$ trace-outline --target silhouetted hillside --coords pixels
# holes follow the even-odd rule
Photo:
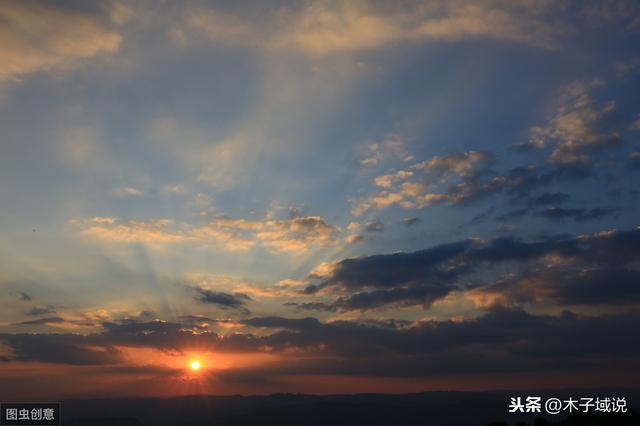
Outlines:
[[[528,425],[543,426],[557,425],[566,426],[579,426],[640,425],[637,414],[631,413],[624,415],[575,415],[569,418],[561,415],[535,419],[541,414],[522,413],[514,414],[508,413],[509,395],[523,395],[527,392],[430,392],[402,395],[363,394],[349,395],[313,395],[279,394],[264,396],[193,396],[169,398],[120,398],[63,402],[64,426],[203,426],[207,425],[226,426],[264,425],[337,426],[377,425],[482,426]],[[637,408],[633,401],[640,401],[640,391],[601,392],[601,394],[626,395],[629,406]],[[595,392],[573,391],[547,393],[560,397],[598,394]],[[546,395],[541,391],[535,391],[536,395]]]

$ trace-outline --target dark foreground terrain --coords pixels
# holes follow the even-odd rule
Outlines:
[[[430,392],[402,395],[361,394],[355,395],[331,395],[321,396],[309,395],[279,394],[264,396],[195,396],[168,398],[121,398],[63,401],[63,425],[68,426],[200,426],[208,425],[225,426],[266,425],[324,425],[335,426],[374,425],[485,426],[528,425],[543,426],[550,425],[579,426],[640,425],[640,416],[636,413],[640,399],[640,390],[615,391],[615,395],[626,397],[630,411],[625,414],[603,414],[542,416],[538,414],[509,414],[508,409],[509,395],[545,395],[543,391],[531,392]],[[563,391],[547,394],[558,397],[612,395],[608,392]]]

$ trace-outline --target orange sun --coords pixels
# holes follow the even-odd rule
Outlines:
[[[201,367],[200,361],[194,360],[190,362],[190,369],[193,371],[198,371]]]

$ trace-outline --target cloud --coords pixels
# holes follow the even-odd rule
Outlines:
[[[465,203],[480,197],[482,193],[488,193],[497,190],[494,186],[499,185],[503,179],[491,175],[486,168],[493,160],[493,156],[487,152],[473,151],[468,151],[463,153],[456,153],[443,156],[435,156],[430,159],[415,164],[404,170],[400,170],[374,178],[373,182],[375,186],[384,190],[367,198],[353,201],[352,213],[357,216],[361,215],[367,211],[381,209],[391,205],[398,204],[405,209],[429,207],[435,205],[458,204]]]
[[[535,126],[530,129],[530,136],[528,140],[512,144],[510,147],[512,149],[519,152],[528,152],[534,150],[540,150],[544,149],[547,145],[545,139],[545,131],[542,127]]]
[[[488,152],[468,151],[444,156],[436,156],[410,166],[406,169],[379,176],[373,179],[374,193],[364,197],[352,200],[352,215],[359,216],[368,211],[377,210],[396,205],[404,209],[422,209],[440,205],[449,206],[463,206],[473,204],[502,193],[510,197],[513,204],[526,201],[533,205],[550,204],[554,199],[559,204],[567,200],[561,193],[553,194],[540,194],[538,199],[533,199],[533,191],[555,183],[585,179],[595,175],[597,167],[589,161],[570,161],[557,164],[553,161],[551,165],[529,165],[517,166],[502,172],[489,168],[494,162],[494,156]],[[596,152],[586,147],[584,152]],[[582,151],[577,148],[575,152]]]
[[[169,220],[163,219],[152,220],[148,222],[134,221],[119,223],[117,219],[109,217],[94,217],[94,218],[83,220],[73,220],[71,223],[79,228],[82,235],[101,240],[113,242],[140,243],[157,244],[183,242],[190,237],[184,234],[179,225]]]
[[[372,167],[377,166],[382,163],[389,160],[394,160],[410,161],[414,158],[408,154],[406,150],[404,141],[396,135],[389,135],[381,142],[367,145],[364,151],[364,157],[361,161],[361,165],[368,167]],[[399,171],[393,175],[389,175],[388,179],[400,180],[408,176],[405,175],[412,173],[405,171]],[[378,186],[385,186],[382,176]]]
[[[172,40],[179,46],[186,46],[193,35],[205,35],[212,43],[275,51],[292,51],[314,56],[378,49],[394,44],[445,41],[457,41],[467,39],[489,39],[520,43],[544,49],[556,48],[560,39],[568,32],[566,24],[560,22],[557,16],[561,8],[546,2],[533,4],[525,1],[470,2],[462,0],[456,1],[407,2],[402,5],[382,4],[366,0],[342,2],[327,0],[317,0],[292,7],[280,7],[277,11],[265,10],[258,20],[226,13],[211,7],[189,8],[181,22],[173,24],[169,33]]]
[[[18,325],[44,325],[60,323],[64,323],[65,321],[63,318],[59,317],[55,316],[57,317],[53,317],[41,318],[39,319],[26,321],[18,323]]]
[[[413,172],[405,170],[399,170],[401,171],[394,172],[390,174],[379,176],[374,179],[374,185],[384,188],[391,188],[395,184],[401,181],[405,180],[409,178],[413,175]]]
[[[31,301],[32,299],[32,297],[28,294],[25,292],[21,292],[23,291],[19,292],[18,291],[18,296],[21,301]]]
[[[549,193],[540,195],[534,200],[531,191],[562,181],[572,181],[592,177],[607,164],[598,163],[594,155],[608,149],[621,145],[623,132],[629,127],[616,111],[616,102],[611,100],[597,107],[592,92],[605,84],[602,80],[595,79],[590,81],[576,81],[563,87],[555,100],[559,106],[545,126],[534,126],[530,128],[530,139],[525,143],[516,144],[519,151],[527,148],[550,149],[547,164],[537,165],[533,164],[517,166],[505,171],[494,171],[495,157],[491,152],[473,150],[432,157],[399,170],[393,169],[372,179],[373,191],[370,195],[351,200],[353,215],[358,216],[372,210],[378,210],[396,205],[404,209],[422,209],[440,205],[451,206],[462,206],[478,202],[498,194],[507,194],[513,203],[528,201],[531,205],[560,204],[566,201],[560,193],[554,196]],[[628,164],[635,165],[635,152],[630,152],[627,159]],[[606,213],[593,211],[601,216]]]
[[[122,36],[112,28],[109,22],[108,10],[74,10],[59,4],[36,1],[9,1],[0,3],[0,19],[4,23],[0,28],[0,61],[3,65],[0,71],[0,80],[18,80],[29,74],[42,71],[63,71],[77,67],[84,61],[105,54],[111,54],[117,51],[122,41]]]
[[[585,208],[573,209],[566,209],[558,207],[551,208],[533,213],[534,215],[552,220],[559,221],[561,222],[569,219],[580,222],[596,220],[600,220],[609,215],[616,213],[618,209],[605,208],[583,209]]]
[[[114,364],[122,361],[121,355],[113,346],[105,345],[99,347],[88,345],[87,338],[81,335],[65,334],[1,334],[0,339],[10,347],[12,353],[9,360],[24,361],[31,361],[77,365],[97,365]]]
[[[558,222],[563,222],[567,220],[572,220],[576,222],[597,221],[613,214],[617,213],[618,209],[606,208],[594,208],[590,209],[582,208],[574,208],[570,209],[558,207],[552,207],[542,210],[535,211],[528,207],[512,210],[504,214],[496,216],[495,219],[500,222],[518,219],[531,215]],[[561,197],[556,197],[550,196],[544,198],[542,204],[551,203],[552,199],[557,198],[564,199]],[[533,204],[538,204],[537,198]]]
[[[367,310],[390,304],[398,304],[411,305],[422,304],[426,307],[430,306],[434,301],[445,296],[454,289],[457,278],[465,269],[464,264],[459,267],[448,265],[446,261],[454,258],[469,248],[471,241],[462,241],[412,253],[397,253],[389,255],[377,255],[360,258],[345,259],[332,265],[320,279],[319,283],[308,286],[305,292],[312,294],[324,289],[334,289],[348,294],[337,298],[330,304],[331,307],[349,310]]]
[[[194,29],[203,33],[213,41],[217,43],[241,46],[259,46],[263,41],[256,27],[238,17],[220,12],[210,8],[187,12],[186,18],[185,27]],[[172,33],[184,38],[183,30],[178,27],[174,27],[174,31],[180,31],[180,33]]]
[[[202,224],[196,225],[165,219],[157,219],[144,222],[140,221],[119,222],[116,218],[103,217],[81,220],[72,220],[71,224],[77,227],[82,235],[100,240],[121,243],[172,244],[181,243],[199,245],[217,244],[230,251],[246,251],[258,244],[268,250],[275,252],[301,253],[313,248],[329,247],[338,244],[342,230],[338,227],[329,224],[320,216],[310,216],[294,217],[279,220],[275,219],[259,220],[236,219],[224,215],[220,215]]]
[[[323,304],[306,306],[326,310],[368,310],[391,305],[410,306],[421,305],[427,308],[435,302],[454,292],[464,292],[467,288],[471,289],[470,295],[485,294],[485,288],[501,288],[498,284],[504,277],[494,277],[495,284],[486,275],[499,269],[509,282],[514,276],[523,282],[553,268],[564,268],[586,278],[588,272],[605,276],[607,271],[612,272],[612,276],[629,277],[622,272],[640,259],[640,229],[630,231],[611,231],[570,238],[564,237],[527,242],[511,238],[499,238],[486,242],[475,240],[464,240],[410,253],[403,252],[346,259],[324,266],[309,276],[315,281],[306,288],[306,294],[315,294],[329,299]],[[632,282],[628,278],[617,287],[616,282],[596,281],[601,285],[606,285],[611,294],[620,294],[631,289],[625,282]],[[602,303],[608,304],[603,287]],[[547,285],[554,286],[555,282],[551,279]]]
[[[617,104],[613,101],[609,101],[599,108],[595,107],[590,91],[605,84],[599,80],[591,81],[578,81],[569,85],[562,90],[560,97],[561,104],[556,113],[549,121],[548,125],[543,127],[535,127],[531,129],[532,139],[536,141],[543,147],[550,141],[556,142],[549,158],[552,162],[560,165],[587,164],[591,162],[591,154],[619,144],[622,136],[615,128],[614,114]]]
[[[385,224],[379,221],[372,221],[374,222],[369,222],[364,225],[364,228],[365,232],[382,232],[385,228]]]
[[[349,235],[345,238],[347,243],[352,245],[357,244],[363,242],[367,240],[367,237],[360,235],[355,234],[353,235]]]
[[[617,306],[634,305],[640,302],[640,290],[636,284],[640,278],[640,271],[620,267],[611,267],[591,268],[587,265],[577,268],[573,265],[553,265],[546,268],[538,268],[534,270],[501,279],[492,285],[471,290],[468,296],[480,304],[518,305],[535,303],[540,304],[553,304],[565,306],[590,305],[612,305]]]
[[[294,47],[313,55],[318,55],[357,50],[373,49],[394,43],[444,40],[452,41],[470,38],[487,38],[519,42],[549,49],[562,31],[553,25],[547,10],[531,7],[524,3],[514,4],[509,2],[475,3],[462,1],[454,2],[409,2],[402,8],[389,5],[376,7],[373,2],[363,1],[337,2],[331,1],[315,1],[304,8],[292,21],[292,25],[276,36],[275,46]]]
[[[566,202],[570,197],[570,195],[565,193],[555,192],[557,193],[544,193],[536,197],[533,201],[534,205],[540,206],[552,204],[562,204]]]
[[[237,309],[243,309],[246,303],[252,299],[244,293],[236,293],[232,294],[223,292],[219,292],[201,288],[194,289],[197,293],[196,299],[201,302],[207,304],[211,304],[224,309],[228,308]]]
[[[146,193],[145,192],[134,187],[128,186],[126,187],[118,188],[113,191],[113,194],[118,197],[141,197],[146,195]]]
[[[402,224],[408,227],[411,227],[421,222],[421,219],[418,217],[409,217],[402,219]]]
[[[116,323],[105,323],[102,331],[86,335],[72,334],[0,334],[0,338],[11,350],[11,360],[50,362],[78,365],[116,365],[127,369],[120,347],[170,349],[182,353],[185,349],[197,347],[201,352],[230,353],[249,353],[266,352],[277,357],[267,364],[256,363],[248,370],[228,369],[229,374],[252,371],[256,376],[273,377],[296,374],[364,376],[371,375],[394,377],[429,377],[455,374],[535,371],[544,372],[567,368],[598,372],[605,366],[617,365],[622,370],[633,371],[637,368],[638,332],[638,313],[619,313],[611,315],[582,316],[567,312],[557,315],[535,315],[516,308],[492,307],[479,317],[459,320],[387,321],[342,321],[322,322],[314,318],[256,317],[243,320],[246,330],[223,335],[208,331],[188,329],[185,323],[158,321],[127,321]],[[254,334],[251,329],[260,331]]]
[[[257,232],[256,236],[265,247],[278,251],[290,252],[303,251],[307,250],[312,246],[328,247],[337,243],[337,237],[340,232],[339,228],[329,224],[322,218],[318,216],[308,216],[306,217],[296,217],[284,220],[267,221],[264,228]]]
[[[522,208],[518,209],[512,210],[504,214],[496,216],[495,219],[496,221],[501,222],[517,219],[521,218],[531,213],[530,209],[528,208]]]
[[[468,152],[451,154],[444,156],[435,156],[429,160],[424,161],[412,166],[412,169],[421,170],[427,170],[433,172],[440,177],[445,177],[451,174],[455,174],[462,177],[466,177],[472,175],[478,167],[478,165],[483,166],[492,161],[493,157],[490,153],[482,151],[466,151]]]
[[[56,310],[51,306],[46,306],[42,307],[34,307],[27,312],[26,314],[30,316],[35,316],[49,314],[55,314]]]

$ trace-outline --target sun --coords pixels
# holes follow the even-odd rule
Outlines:
[[[201,367],[200,361],[194,360],[190,362],[190,369],[193,371],[198,371]]]

